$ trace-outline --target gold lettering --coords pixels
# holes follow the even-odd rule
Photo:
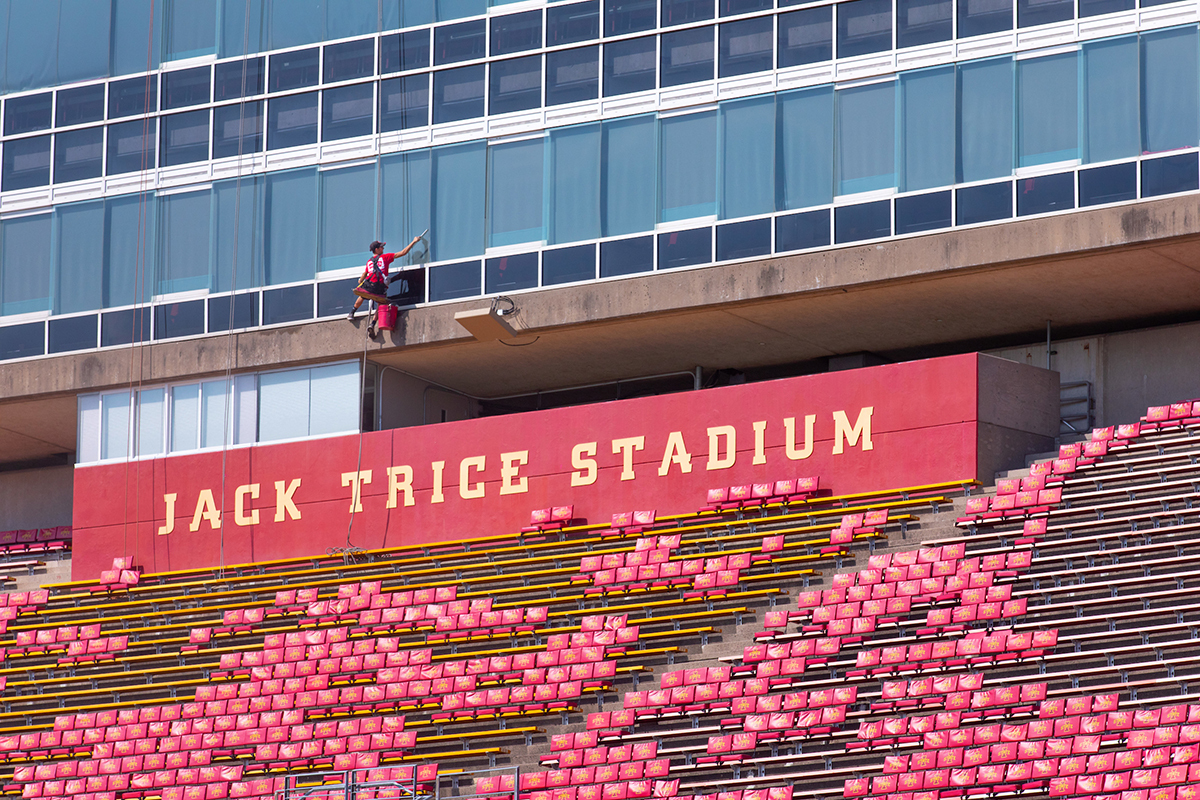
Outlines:
[[[300,511],[293,501],[294,492],[301,486],[301,478],[295,478],[285,487],[285,481],[274,481],[276,493],[276,509],[273,522],[282,522],[285,518],[285,514],[293,520],[301,519]]]
[[[175,503],[177,499],[177,493],[169,493],[164,494],[165,510],[165,524],[157,529],[157,535],[166,535],[173,532],[175,525]]]
[[[372,481],[372,470],[365,470],[360,472],[347,472],[341,474],[341,484],[343,487],[352,486],[352,496],[350,506],[350,513],[358,513],[363,511],[361,500],[361,488],[363,484],[370,484]]]
[[[481,472],[485,469],[486,461],[485,455],[465,458],[460,462],[459,489],[460,496],[464,499],[477,499],[485,496],[485,486],[482,480],[471,485],[469,472],[473,469],[477,472]]]
[[[620,481],[634,480],[633,457],[634,451],[640,451],[644,449],[645,436],[638,436],[612,440],[612,454],[622,454],[622,471],[620,475]]]
[[[873,407],[869,406],[861,409],[855,423],[852,427],[844,410],[833,411],[835,433],[832,454],[842,454],[844,450],[844,445],[847,441],[850,447],[858,446],[861,438],[861,447],[863,451],[873,450],[871,426]]]
[[[202,519],[208,521],[212,529],[218,529],[220,522],[220,511],[217,510],[212,490],[205,488],[199,494],[193,518],[188,529],[192,532],[198,532]]]
[[[597,452],[597,442],[592,442],[576,444],[572,451],[572,466],[574,470],[571,477],[571,486],[582,486],[594,484],[597,479],[597,463],[594,458],[584,458],[584,455],[594,457]]]
[[[240,485],[235,491],[235,523],[239,526],[259,525],[260,517],[258,509],[252,509],[248,515],[245,512],[245,498],[248,494],[253,500],[259,498],[260,492],[260,483]]]
[[[692,469],[691,456],[686,448],[681,431],[674,431],[669,434],[662,461],[657,473],[660,477],[668,475],[672,463],[679,465],[680,472],[684,474],[690,473]]]
[[[528,463],[528,450],[505,453],[500,454],[501,464],[501,475],[502,481],[500,489],[500,495],[524,493],[528,491],[527,477],[519,476],[519,465],[524,465]],[[517,479],[515,484],[513,478]]]
[[[443,474],[445,465],[445,461],[435,461],[431,464],[433,472],[433,482],[432,493],[430,503],[444,503],[443,484]]]
[[[765,433],[767,421],[757,421],[752,424],[755,436],[755,442],[754,457],[751,464],[758,465],[767,463],[767,459],[765,453]]]
[[[413,473],[412,467],[407,465],[388,467],[387,472],[389,481],[387,509],[397,508],[398,493],[403,490],[404,496],[404,506],[408,507],[415,504],[412,487]]]
[[[709,427],[707,431],[709,439],[709,454],[706,469],[711,470],[727,469],[735,465],[736,458],[736,430],[732,425]],[[724,455],[719,455],[719,441],[723,436],[725,440]]]
[[[816,415],[805,415],[805,441],[802,449],[797,450],[795,443],[795,417],[788,417],[783,420],[785,431],[785,450],[787,458],[791,460],[804,460],[812,455],[814,444],[814,428]]]

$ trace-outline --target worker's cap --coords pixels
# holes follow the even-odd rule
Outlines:
[[[377,241],[373,241],[369,248],[370,251],[374,251],[377,248],[385,246],[386,242]]]

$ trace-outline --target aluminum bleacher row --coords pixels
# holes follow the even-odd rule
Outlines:
[[[813,480],[714,489],[697,513],[662,518],[651,511],[617,513],[609,524],[575,524],[568,507],[536,512],[527,530],[459,542],[172,573],[141,574],[135,555],[119,557],[100,580],[50,585],[40,591],[2,596],[0,778],[3,794],[30,797],[265,798],[297,782],[309,787],[355,773],[360,797],[409,796],[450,779],[464,791],[578,800],[692,793],[679,785],[715,765],[694,757],[703,725],[679,735],[666,728],[695,698],[663,706],[656,680],[672,681],[674,661],[704,661],[703,649],[750,636],[776,604],[895,533],[965,489],[959,483],[850,496],[821,494]],[[605,754],[605,763],[545,771],[527,768],[540,755],[557,757],[562,735],[584,736],[571,750]],[[703,672],[713,686],[732,682],[734,668],[713,662]],[[610,709],[623,693],[627,702],[647,701],[626,722]],[[845,726],[832,701],[824,708],[816,696],[810,706],[832,726]],[[791,796],[786,780],[763,789],[762,800]],[[812,665],[837,653],[813,639]],[[664,739],[645,736],[645,727],[662,721]],[[616,714],[603,728],[588,728],[596,715]]]

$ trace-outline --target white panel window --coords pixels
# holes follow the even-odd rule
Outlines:
[[[256,375],[239,375],[234,378],[235,400],[233,408],[234,412],[234,444],[247,444],[257,441],[257,412],[258,400]]]
[[[138,392],[138,417],[137,456],[159,455],[163,453],[164,445],[165,388],[144,389]]]
[[[170,449],[172,453],[198,449],[199,443],[198,439],[199,427],[199,384],[190,384],[172,387],[171,392],[171,438]]]
[[[226,414],[229,400],[226,380],[204,382],[201,386],[201,427],[200,446],[204,448],[221,446],[223,441],[228,439],[226,428]]]
[[[258,441],[262,442],[303,437],[309,435],[309,385],[310,371],[306,369],[263,374],[259,379]]]
[[[357,431],[359,426],[359,395],[360,383],[358,362],[350,362],[311,369],[310,418],[309,435],[313,435]]]
[[[101,410],[100,395],[96,394],[79,396],[78,404],[77,464],[84,464],[98,461],[100,457],[101,423]]]
[[[131,403],[130,392],[101,395],[101,432],[100,459],[126,458],[129,454]]]

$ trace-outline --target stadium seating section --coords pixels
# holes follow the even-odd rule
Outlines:
[[[535,510],[526,529],[458,542],[159,574],[141,574],[135,553],[118,558],[101,579],[0,596],[3,708],[0,712],[0,780],[10,796],[192,800],[274,796],[281,791],[339,798],[348,780],[359,798],[444,794],[532,800],[618,800],[677,797],[698,800],[788,800],[804,797],[940,800],[1003,795],[1169,800],[1200,798],[1200,693],[1196,692],[1200,526],[1200,402],[1152,408],[1139,423],[1100,430],[982,493],[969,482],[837,496],[812,476],[787,476],[763,485],[715,487],[685,516],[619,509],[604,524],[576,519],[570,505]]]

